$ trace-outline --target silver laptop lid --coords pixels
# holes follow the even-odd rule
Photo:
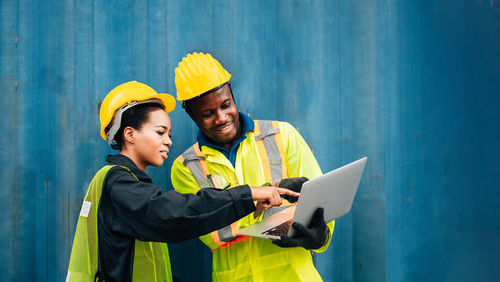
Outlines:
[[[346,214],[350,211],[367,159],[363,158],[351,163],[304,183],[301,192],[295,213],[293,218],[293,222],[298,222],[306,226],[310,221],[315,210],[320,207],[324,207],[324,213],[325,221],[329,222],[338,218]],[[291,236],[293,232],[292,227],[289,234]]]

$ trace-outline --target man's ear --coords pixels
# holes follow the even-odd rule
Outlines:
[[[195,123],[197,126],[198,124],[197,119],[195,117],[193,113],[187,103],[184,106],[184,108],[186,112]]]
[[[125,143],[129,143],[134,144],[135,134],[135,129],[129,126],[123,130],[123,138],[125,142]]]

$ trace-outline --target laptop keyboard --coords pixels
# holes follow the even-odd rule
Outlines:
[[[292,219],[289,220],[281,224],[263,232],[261,234],[276,236],[286,235],[288,232],[290,228],[292,221]]]

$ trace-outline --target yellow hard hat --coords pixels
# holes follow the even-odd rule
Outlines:
[[[175,109],[176,103],[175,99],[172,95],[166,94],[159,94],[152,88],[145,84],[135,81],[131,81],[122,84],[116,87],[108,93],[101,105],[100,110],[101,135],[104,140],[111,144],[117,131],[120,127],[121,121],[121,116],[124,111],[136,105],[146,103],[158,103],[163,105],[167,113]],[[105,130],[112,121],[113,123],[111,130],[110,128],[106,134]]]
[[[177,100],[182,101],[188,100],[196,97],[208,92],[229,81],[231,75],[224,69],[220,63],[209,54],[199,53],[195,52],[184,57],[175,70],[175,83],[177,91]]]

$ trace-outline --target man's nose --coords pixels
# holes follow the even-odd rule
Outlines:
[[[215,116],[216,114],[216,121],[215,119],[216,124],[224,124],[227,120],[227,118],[225,112],[221,110],[217,110],[219,111],[216,111]]]

